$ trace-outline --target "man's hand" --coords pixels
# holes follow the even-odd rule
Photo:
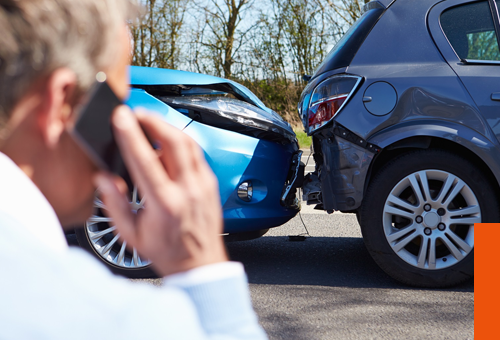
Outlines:
[[[132,213],[127,199],[125,186],[108,174],[98,174],[96,181],[110,214],[116,224],[119,233],[129,246],[136,248],[140,254],[151,260],[157,273],[163,276],[218,262],[228,261],[221,235],[222,231],[222,216],[217,179],[208,165],[200,148],[190,137],[157,117],[145,114],[133,114],[128,107],[122,106],[116,110],[112,119],[115,135],[123,157],[131,176],[139,191],[145,198],[146,208],[137,214]],[[143,133],[141,127],[160,148],[158,151],[153,149]]]

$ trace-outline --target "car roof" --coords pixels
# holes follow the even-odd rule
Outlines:
[[[378,1],[379,2],[385,7],[387,8],[393,3],[398,0],[371,0],[370,2]],[[435,3],[439,3],[440,2],[444,0],[435,0]]]

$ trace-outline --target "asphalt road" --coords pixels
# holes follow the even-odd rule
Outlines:
[[[274,229],[259,239],[241,242],[232,242],[227,245],[231,259],[243,262],[248,275],[253,303],[261,324],[267,332],[270,339],[329,339],[474,339],[474,285],[472,281],[450,289],[417,289],[402,285],[388,277],[373,261],[364,246],[355,216],[351,214],[328,214],[314,211],[309,207],[304,207],[302,216],[311,236],[302,242],[290,242],[287,236],[303,234],[305,230],[298,216],[283,226]],[[157,285],[162,284],[159,280],[142,280]]]
[[[273,229],[261,238],[250,241],[228,243],[228,249],[231,259],[243,262],[248,275],[253,303],[261,323],[271,339],[399,339],[474,339],[474,285],[472,281],[451,289],[438,290],[413,288],[402,285],[388,277],[372,260],[364,246],[355,215],[335,213],[331,215],[303,206],[302,216],[310,235],[304,242],[290,242],[287,236],[303,234],[305,230],[298,216],[283,226]],[[313,171],[312,157],[306,170]],[[159,284],[161,280],[146,280],[154,284]],[[307,161],[307,153],[302,161]]]
[[[304,229],[298,217],[283,226],[273,230],[258,240],[228,244],[228,249],[232,259],[243,262],[249,278],[253,302],[261,323],[272,339],[472,339],[474,335],[474,287],[472,281],[452,289],[440,290],[413,289],[395,282],[379,269],[367,252],[363,244],[355,216],[344,214],[309,214],[307,210],[303,217],[311,237],[302,242],[290,242],[287,236],[303,233]]]

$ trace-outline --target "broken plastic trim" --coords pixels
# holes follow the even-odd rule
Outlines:
[[[155,97],[162,96],[180,96],[203,95],[212,95],[216,94],[221,95],[231,95],[238,99],[251,104],[267,112],[277,114],[270,109],[258,98],[252,92],[242,85],[237,83],[219,78],[220,82],[205,84],[156,84],[152,85],[144,84],[132,84],[132,87],[142,89]],[[198,76],[204,77],[204,75],[195,75]],[[165,71],[175,71],[169,70],[162,70]]]
[[[178,111],[201,123],[251,136],[256,138],[268,140],[282,144],[297,143],[295,134],[289,124],[284,121],[278,114],[265,111],[255,106],[243,101],[227,97],[207,96],[158,96],[159,99]]]
[[[132,87],[142,89],[155,97],[174,96],[185,96],[208,95],[223,95],[230,94],[242,101],[248,102],[247,98],[237,93],[228,83],[219,83],[221,84],[201,85],[132,85]]]
[[[333,131],[336,136],[340,137],[369,151],[377,155],[381,150],[381,148],[374,144],[372,144],[363,139],[341,125],[337,123],[333,125],[334,127]]]
[[[292,160],[290,172],[284,187],[283,190],[281,201],[282,206],[289,208],[297,209],[300,203],[296,197],[296,190],[298,187],[302,187],[304,177],[304,173],[305,167],[301,165],[301,157],[303,153],[300,149],[293,155]]]

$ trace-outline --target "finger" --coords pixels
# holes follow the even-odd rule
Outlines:
[[[196,169],[197,163],[193,163],[193,159],[199,156],[200,151],[195,152],[194,146],[199,147],[191,138],[181,131],[165,122],[161,119],[155,116],[138,112],[136,117],[144,130],[149,136],[160,144],[162,149],[161,156],[161,160],[168,172],[169,177],[175,180],[179,178],[188,176]]]
[[[200,193],[201,189],[208,197],[212,197],[215,201],[220,202],[219,193],[219,186],[216,177],[208,163],[201,147],[189,136],[166,123],[162,120],[150,114],[141,112],[137,112],[137,119],[148,135],[166,145],[171,145],[171,149],[165,150],[165,146],[160,157],[167,168],[170,164],[181,164],[177,171],[180,171],[185,182],[186,190],[189,186],[193,192]],[[183,146],[187,148],[180,152],[180,140],[184,140]]]
[[[190,145],[192,152],[192,157],[191,161],[193,166],[195,170],[201,170],[200,167],[203,166],[207,166],[208,168],[208,164],[206,161],[205,155],[203,151],[203,150],[198,143],[194,141],[191,137],[189,137],[190,141]]]
[[[135,217],[132,213],[127,199],[125,195],[121,190],[110,174],[100,173],[94,177],[94,181],[100,192],[102,200],[107,208],[107,214],[113,219],[114,223],[122,237],[125,240],[132,246],[136,243],[137,235],[136,237]]]
[[[109,178],[111,178],[121,194],[126,197],[129,193],[129,189],[127,183],[121,177],[117,176],[113,176]]]
[[[215,175],[205,156],[205,154],[202,148],[195,141],[191,139],[192,143],[191,142],[192,155],[193,157],[192,162],[193,166],[202,182],[207,188],[216,190],[218,195],[219,187],[217,178]]]
[[[112,119],[116,139],[125,162],[134,182],[137,184],[143,194],[147,196],[156,197],[159,193],[164,191],[168,181],[167,174],[160,160],[144,134],[137,120],[128,107],[120,106],[114,113]]]

